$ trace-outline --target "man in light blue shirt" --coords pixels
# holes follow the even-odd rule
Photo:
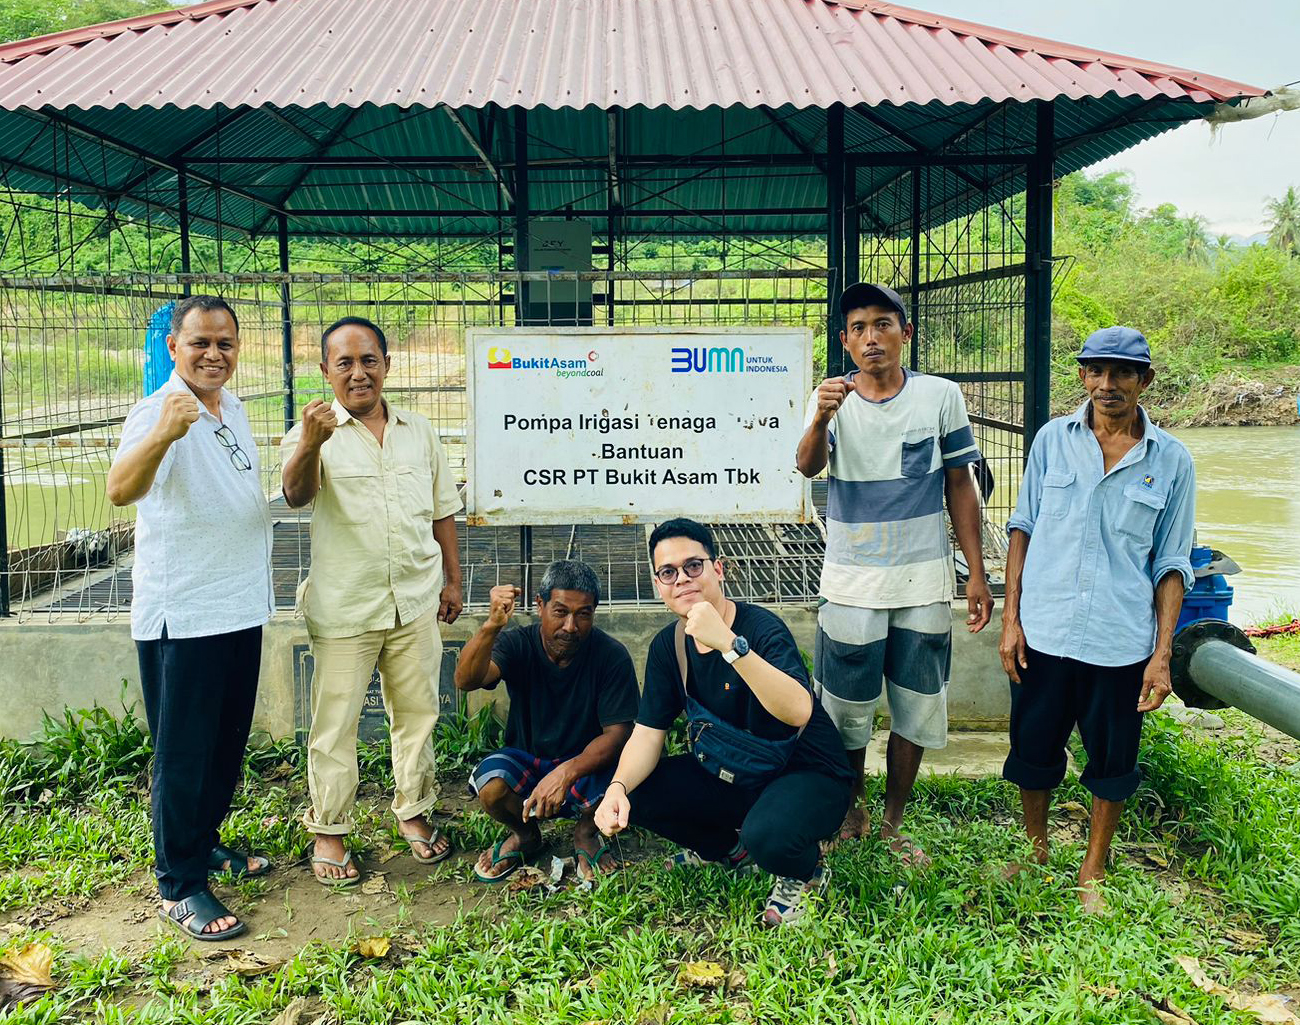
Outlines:
[[[1039,865],[1048,860],[1047,819],[1051,792],[1064,778],[1068,735],[1077,724],[1089,760],[1080,780],[1094,794],[1088,848],[1079,875],[1079,897],[1088,911],[1105,910],[1100,888],[1110,845],[1123,805],[1140,784],[1137,758],[1143,714],[1159,707],[1169,693],[1171,644],[1184,593],[1194,584],[1190,560],[1194,523],[1194,466],[1183,444],[1151,423],[1138,401],[1155,376],[1146,339],[1133,328],[1111,327],[1091,334],[1078,357],[1080,379],[1090,398],[1073,415],[1054,419],[1034,438],[1016,508],[1008,524],[1010,541],[1000,654],[1011,683],[1011,747],[1003,776],[1020,787],[1025,823]]]

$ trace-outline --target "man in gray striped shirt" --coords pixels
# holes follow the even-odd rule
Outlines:
[[[891,731],[887,752],[886,804],[880,834],[907,865],[925,865],[929,858],[900,828],[925,749],[947,745],[946,691],[951,661],[952,556],[944,520],[945,503],[971,574],[967,585],[968,629],[977,633],[990,621],[992,601],[984,574],[979,529],[979,500],[968,466],[980,459],[960,389],[953,382],[903,369],[900,358],[914,331],[898,293],[880,285],[856,284],[840,297],[846,325],[840,339],[857,369],[822,383],[809,399],[806,431],[797,450],[797,466],[808,478],[828,467],[827,551],[820,581],[821,606],[814,667],[815,690],[838,728],[857,776],[854,800],[840,834],[843,840],[866,835],[868,818],[860,804],[866,748],[878,699],[887,684]]]

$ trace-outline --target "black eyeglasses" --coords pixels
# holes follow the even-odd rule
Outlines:
[[[668,565],[659,567],[654,574],[657,580],[664,585],[673,585],[678,579],[680,574],[684,574],[686,578],[693,579],[697,578],[701,575],[706,561],[698,558],[687,559],[680,567]]]
[[[240,446],[233,431],[227,425],[223,425],[214,432],[218,440],[227,450],[233,465],[240,471],[248,471],[252,469],[251,461],[248,456]]]

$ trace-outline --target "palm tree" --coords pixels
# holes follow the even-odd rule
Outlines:
[[[1292,256],[1300,256],[1300,197],[1295,186],[1290,186],[1282,198],[1268,200],[1265,207],[1266,213],[1270,220],[1268,240],[1269,244]]]
[[[1204,217],[1198,214],[1194,214],[1180,219],[1179,223],[1185,258],[1192,263],[1206,263],[1209,256],[1205,226],[1206,222]]]

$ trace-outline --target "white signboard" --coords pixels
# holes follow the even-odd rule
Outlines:
[[[472,524],[528,525],[612,522],[658,522],[679,514],[706,521],[805,522],[811,519],[810,487],[794,465],[811,378],[811,330],[791,328],[694,329],[696,328],[471,328],[467,334],[469,516]]]

